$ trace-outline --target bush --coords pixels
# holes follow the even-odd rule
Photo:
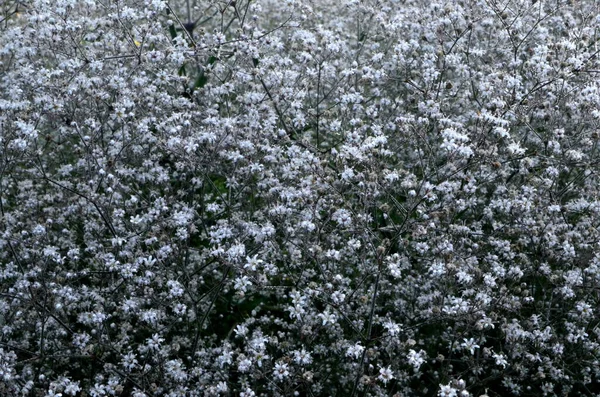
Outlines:
[[[203,395],[404,396],[595,395],[600,377],[600,257],[599,144],[600,140],[599,45],[600,11],[595,1],[458,0],[451,2],[412,0],[205,0],[170,2],[159,0],[6,0],[0,7],[0,380],[1,396],[199,396]]]

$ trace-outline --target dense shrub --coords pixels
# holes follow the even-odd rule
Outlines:
[[[0,396],[201,396],[205,395],[408,396],[591,395],[600,388],[600,254],[599,147],[600,140],[599,43],[600,11],[596,1],[532,0],[239,0],[3,0],[0,11]]]

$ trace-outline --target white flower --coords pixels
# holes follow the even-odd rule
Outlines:
[[[435,261],[430,265],[429,269],[429,273],[430,273],[432,277],[438,277],[442,276],[447,273],[446,272],[446,264],[440,261]]]
[[[252,365],[252,361],[246,358],[243,358],[238,364],[238,370],[242,373],[248,372]]]
[[[165,1],[161,0],[151,0],[150,4],[153,9],[157,11],[163,11],[167,6]]]
[[[256,396],[255,392],[251,389],[250,388],[246,388],[241,392],[240,393],[240,397],[254,397]]]
[[[474,338],[467,339],[465,338],[463,343],[461,343],[461,347],[464,349],[469,351],[472,356],[475,352],[475,349],[479,349],[481,347],[480,346],[476,344]]]
[[[519,156],[524,154],[525,153],[525,149],[522,148],[519,144],[520,143],[513,142],[507,146],[507,149],[510,154],[513,155]]]
[[[166,285],[170,288],[169,295],[172,297],[179,297],[183,295],[184,294],[184,290],[182,284],[177,281],[173,280],[169,280]]]
[[[152,338],[148,338],[146,341],[146,344],[149,350],[159,350],[161,346],[162,342],[164,342],[164,338],[160,337],[160,335],[158,334],[153,334]]]
[[[318,315],[322,320],[322,324],[323,326],[336,324],[337,318],[337,317],[335,313],[329,312],[323,312],[325,313],[321,313]]]
[[[79,387],[79,382],[73,382],[70,380],[66,380],[66,384],[63,391],[65,395],[70,396],[74,396],[82,390],[80,386]]]
[[[422,349],[418,352],[414,351],[416,350],[411,349],[408,354],[407,357],[409,364],[413,367],[415,371],[418,371],[420,367],[425,361],[426,360],[422,357],[426,354],[425,353]]]
[[[354,345],[349,347],[348,348],[346,352],[346,356],[351,357],[355,357],[353,358],[358,359],[362,354],[365,348],[358,343]]]
[[[222,381],[221,381],[217,384],[216,389],[219,393],[225,393],[228,391],[228,387],[226,382]]]
[[[252,271],[256,271],[260,266],[263,262],[263,260],[257,258],[257,255],[256,255],[252,257],[246,257],[246,263],[244,266],[245,269],[248,269]]]
[[[593,314],[593,309],[591,305],[590,305],[586,302],[577,302],[576,307],[579,312],[583,318],[588,318],[592,316]]]
[[[384,383],[385,384],[386,384],[394,378],[394,376],[392,370],[388,367],[386,368],[380,368],[379,373],[378,379]]]
[[[494,133],[502,138],[506,138],[510,136],[508,131],[504,128],[499,126],[495,127],[494,126],[493,131]]]
[[[400,333],[401,329],[400,325],[390,320],[387,321],[383,323],[383,325],[386,329],[389,334],[389,335],[394,336],[398,335]]]
[[[355,175],[354,170],[351,168],[346,168],[341,174],[341,179],[345,181],[348,181],[352,179]]]
[[[493,357],[495,360],[496,365],[502,366],[503,370],[507,366],[508,362],[505,357],[504,355],[495,353],[494,352]]]
[[[440,388],[438,392],[438,396],[443,397],[457,397],[457,394],[458,390],[454,388],[449,384],[447,385],[440,385]]]
[[[41,235],[45,233],[46,232],[46,228],[42,225],[38,224],[39,225],[36,225],[32,231],[33,234],[37,235]]]
[[[234,285],[234,289],[240,293],[241,294],[245,293],[247,291],[248,287],[252,286],[252,282],[250,281],[249,277],[244,275],[240,277],[236,278]]]
[[[123,356],[122,361],[121,359],[121,364],[125,369],[130,371],[131,370],[137,366],[138,362],[135,353],[134,353],[130,351],[130,352]]]
[[[288,365],[284,363],[277,362],[275,365],[274,374],[275,377],[279,380],[281,380],[289,376]]]
[[[157,51],[153,50],[154,51],[149,51],[146,55],[147,59],[151,62],[159,62],[163,60],[164,59],[164,55],[161,51]]]
[[[312,358],[310,354],[304,348],[300,351],[294,351],[294,360],[297,364],[302,365],[307,365],[311,363],[312,363]]]
[[[245,337],[248,333],[249,331],[247,326],[243,324],[240,324],[235,327],[234,332],[235,333],[237,337]]]
[[[347,227],[351,225],[352,221],[351,215],[349,211],[345,209],[339,209],[333,214],[332,219],[335,221],[341,226]]]

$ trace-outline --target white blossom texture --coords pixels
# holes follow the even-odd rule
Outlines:
[[[0,396],[155,397],[238,396],[595,396],[600,386],[600,4],[596,0],[0,0]]]

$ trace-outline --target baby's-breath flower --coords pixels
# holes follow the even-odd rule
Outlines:
[[[365,348],[358,343],[347,348],[346,352],[346,356],[349,357],[353,357],[354,359],[358,359],[362,354]]]
[[[471,355],[475,354],[475,350],[480,348],[480,346],[475,343],[475,339],[473,338],[466,339],[466,337],[461,345],[462,348],[470,352]]]
[[[302,365],[306,365],[311,364],[313,360],[310,354],[304,348],[300,351],[294,351],[294,359],[296,363]]]
[[[216,1],[214,10],[180,0],[98,2],[94,0],[4,0],[0,20],[0,294],[0,396],[34,395],[147,396],[311,394],[324,396],[332,390],[413,395],[468,396],[470,390],[535,395],[577,392],[600,372],[595,291],[600,283],[598,174],[599,60],[596,56],[597,2],[473,2],[397,1]],[[476,375],[469,387],[459,378],[468,372]]]
[[[421,366],[425,361],[423,357],[425,353],[422,349],[418,352],[412,349],[410,349],[408,354],[407,356],[409,364],[413,367],[415,371],[418,371]]]
[[[274,369],[273,373],[275,377],[279,380],[282,380],[289,376],[288,365],[284,363],[277,362]]]
[[[504,355],[500,354],[495,354],[494,352],[493,357],[495,360],[496,365],[502,366],[502,368],[506,368],[506,366],[508,363]]]
[[[380,368],[379,373],[378,379],[384,383],[385,384],[386,384],[391,381],[394,377],[393,372],[389,367],[385,368]]]
[[[458,390],[457,390],[449,384],[447,385],[440,385],[439,388],[438,392],[438,396],[443,397],[457,397],[457,394]]]

